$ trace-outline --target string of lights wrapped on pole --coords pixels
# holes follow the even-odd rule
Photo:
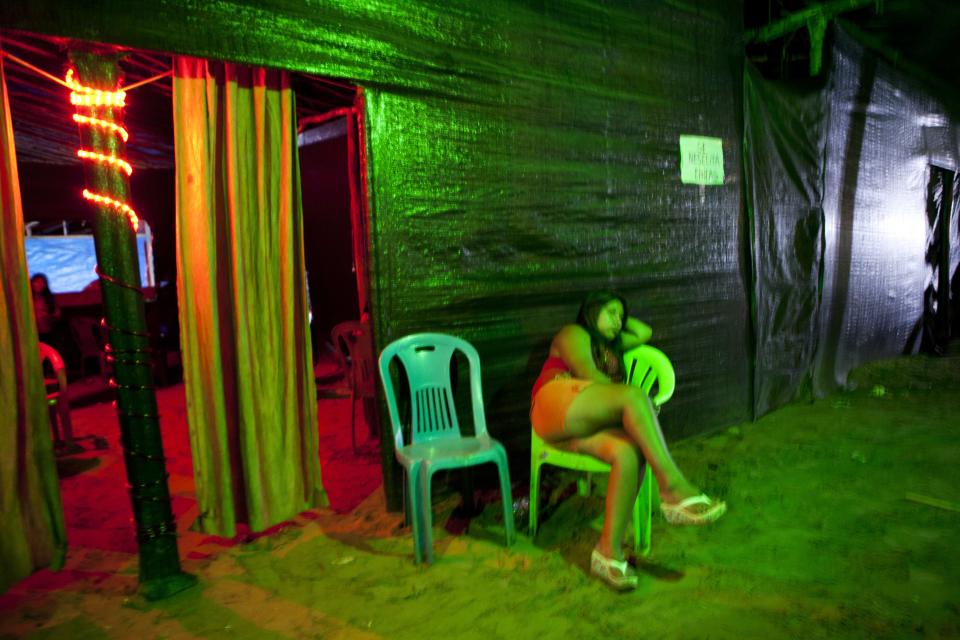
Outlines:
[[[77,111],[72,118],[79,128],[81,145],[76,154],[83,162],[86,185],[81,194],[94,208],[94,234],[105,317],[101,322],[107,333],[106,355],[114,370],[110,383],[117,393],[116,401],[130,496],[140,554],[140,588],[145,598],[160,599],[195,584],[195,578],[180,571],[175,522],[170,501],[154,383],[150,337],[146,329],[145,301],[141,286],[135,234],[140,221],[129,200],[129,179],[134,169],[124,157],[129,134],[122,124],[123,109],[126,105],[126,92],[119,88],[120,76],[117,53],[75,50],[70,55],[72,66],[66,73],[65,83],[71,90],[70,101]]]
[[[70,52],[71,66],[63,80],[1,49],[0,55],[70,90],[70,101],[76,110],[71,119],[78,125],[81,143],[76,156],[83,160],[86,186],[80,194],[94,206],[94,234],[105,317],[100,321],[109,338],[105,346],[106,358],[115,368],[110,383],[117,393],[117,408],[129,488],[140,555],[140,591],[149,600],[165,598],[196,584],[196,577],[181,571],[176,540],[176,525],[171,506],[153,381],[152,354],[146,324],[144,297],[141,286],[135,236],[140,221],[129,199],[129,181],[134,169],[124,156],[129,133],[121,122],[127,91],[171,75],[168,71],[132,84],[125,90],[119,88],[120,75],[117,53],[76,49]]]
[[[109,108],[111,115],[114,108],[121,109],[126,105],[126,92],[122,90],[111,91],[98,89],[77,82],[74,68],[69,68],[64,81],[71,89],[70,102],[79,109],[98,109]],[[83,131],[83,126],[108,135],[117,134],[125,144],[130,136],[127,130],[113,121],[90,114],[76,113],[73,118]],[[98,204],[109,206],[127,215],[135,232],[138,228],[138,218],[135,211],[127,202],[116,199],[108,195],[84,189],[82,193],[84,198]],[[105,154],[89,149],[80,148],[77,152],[78,157],[85,160],[104,164],[123,170],[127,176],[132,175],[132,166],[124,159],[112,154]]]

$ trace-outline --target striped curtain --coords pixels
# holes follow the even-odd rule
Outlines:
[[[2,61],[0,56],[0,197],[0,346],[0,593],[22,578],[42,567],[61,568],[66,552],[66,536],[38,346],[38,341],[23,242],[24,229],[11,118]]]
[[[325,502],[319,467],[316,402],[307,314],[301,200],[294,100],[287,73],[178,56],[174,63],[174,127],[176,162],[178,293],[187,406],[200,515],[197,528],[221,536],[235,536],[237,523],[247,523],[252,531],[260,531]]]

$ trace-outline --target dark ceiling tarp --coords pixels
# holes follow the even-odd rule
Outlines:
[[[678,391],[663,413],[664,429],[675,438],[751,418],[749,317],[745,228],[741,208],[741,1],[709,0],[669,3],[616,1],[354,2],[111,2],[110,10],[88,11],[79,3],[37,0],[29,3],[5,3],[0,12],[7,27],[157,50],[281,67],[351,80],[367,90],[373,313],[379,346],[412,331],[435,330],[456,333],[475,343],[481,355],[490,429],[520,461],[529,447],[528,394],[553,332],[573,319],[581,296],[594,288],[616,288],[626,294],[636,314],[654,326],[654,343],[667,351],[678,371]],[[722,138],[725,183],[706,187],[680,184],[678,138],[682,133]]]
[[[939,236],[946,241],[950,272],[956,281],[958,243],[957,214],[939,217],[927,209],[943,200],[943,185],[936,187],[937,175],[956,182],[959,132],[945,109],[924,88],[882,62],[839,29],[833,29],[831,63],[821,86],[789,87],[761,79],[751,68],[745,73],[745,168],[753,248],[756,352],[755,409],[757,416],[808,392],[823,396],[846,382],[848,372],[861,363],[919,349],[930,304],[924,302],[939,273],[937,221],[944,218],[949,227]]]

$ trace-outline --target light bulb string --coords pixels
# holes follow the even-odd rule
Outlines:
[[[79,109],[102,107],[124,108],[126,92],[122,90],[113,91],[97,89],[82,83],[75,77],[76,73],[74,67],[66,71],[65,83],[71,90],[70,101]],[[96,193],[84,188],[82,194],[84,198],[98,205],[109,207],[127,216],[134,231],[138,229],[139,219],[134,209],[126,202],[104,193]],[[125,159],[116,155],[105,154],[92,149],[79,148],[76,155],[85,161],[97,163],[114,170],[122,171],[129,177],[133,171],[132,165]],[[125,128],[107,119],[98,117],[102,114],[94,112],[88,114],[74,113],[73,120],[81,127],[98,128],[120,137],[125,144],[130,135]]]

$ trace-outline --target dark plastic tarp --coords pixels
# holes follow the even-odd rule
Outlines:
[[[862,362],[918,349],[910,340],[923,316],[923,297],[930,271],[925,258],[928,246],[927,193],[931,164],[958,169],[958,131],[943,106],[917,84],[867,52],[841,30],[836,28],[830,98],[831,119],[825,172],[826,186],[824,199],[826,256],[820,326],[821,337],[814,375],[817,390],[822,394],[845,382],[847,372]]]
[[[939,274],[935,243],[938,217],[927,211],[943,199],[943,190],[931,186],[932,177],[944,168],[947,182],[956,179],[959,133],[946,108],[915,82],[866,51],[840,28],[833,29],[831,61],[822,84],[805,89],[765,81],[748,68],[745,83],[745,161],[753,241],[757,365],[754,403],[758,415],[804,394],[806,388],[821,396],[844,384],[849,371],[863,362],[919,350],[924,332],[926,298]],[[956,281],[958,241],[956,214],[950,216],[941,238],[946,239],[950,273]]]
[[[811,387],[811,370],[817,346],[817,321],[820,297],[819,285],[823,254],[823,163],[827,122],[826,92],[817,87],[797,88],[763,80],[754,68],[748,66],[745,75],[745,131],[744,160],[747,191],[746,201],[752,224],[756,350],[755,348],[754,409],[758,416],[786,403]]]

